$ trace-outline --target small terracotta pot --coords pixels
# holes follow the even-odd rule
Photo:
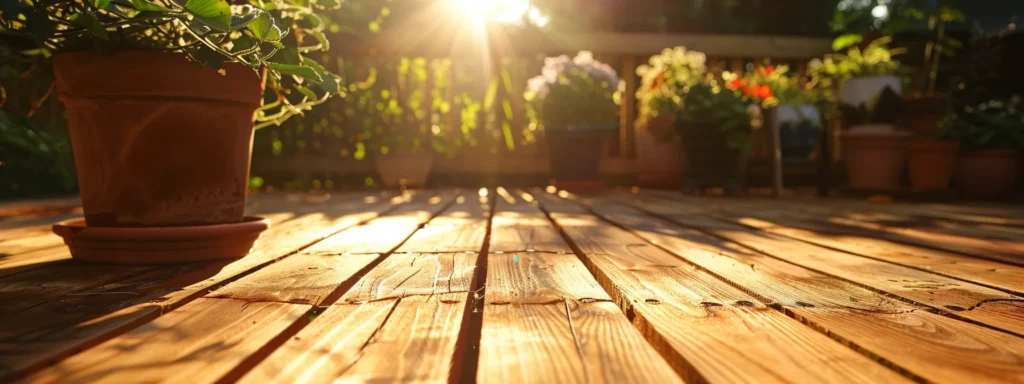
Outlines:
[[[578,182],[582,181],[593,182],[600,182],[600,165],[605,143],[611,136],[613,131],[606,126],[591,126],[550,129],[546,132],[546,141],[548,145],[550,164],[553,176],[558,182]]]
[[[187,59],[183,54],[141,51],[128,51],[111,54],[83,53],[62,54],[53,58],[58,94],[65,105],[86,221],[89,227],[126,227],[206,225],[240,222],[243,216],[250,163],[255,111],[262,102],[264,80],[260,73],[239,64],[225,64],[223,71],[203,68]]]
[[[907,142],[909,175],[912,187],[919,191],[942,190],[947,189],[958,159],[960,145],[957,141],[939,140],[911,140]]]
[[[375,158],[378,173],[384,186],[389,187],[405,186],[408,187],[424,187],[428,182],[433,163],[434,156],[428,153],[426,154],[395,154],[384,156],[379,156]]]
[[[991,149],[989,150],[975,150],[964,153],[959,162],[956,177],[958,189],[962,197],[975,200],[1010,200],[1014,196],[1019,175],[1017,152],[1011,149]]]
[[[680,175],[685,166],[685,150],[682,142],[675,131],[673,116],[662,116],[647,121],[645,125],[638,125],[635,138],[636,150],[636,155],[639,167],[638,172],[638,183],[641,187],[658,188],[678,188],[680,184]]]
[[[900,177],[904,164],[907,133],[895,131],[889,132],[870,131],[866,132],[849,131],[841,133],[841,148],[846,164],[849,182],[849,188],[857,190],[886,191],[897,190],[900,186]]]

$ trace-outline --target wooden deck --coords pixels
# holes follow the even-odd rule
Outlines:
[[[115,266],[75,262],[48,225],[77,213],[52,201],[39,210],[26,203],[0,210],[0,381],[55,382],[418,382],[796,383],[849,382],[1024,383],[1024,207],[990,206],[871,204],[863,201],[695,198],[660,192],[615,192],[589,197],[500,189],[494,190],[438,190],[290,196],[267,195],[250,198],[250,212],[271,218],[274,223],[248,257],[232,262],[170,266]]]

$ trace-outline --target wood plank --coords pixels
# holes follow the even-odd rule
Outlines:
[[[446,193],[425,200],[406,204],[385,216],[347,230],[323,240],[295,255],[251,274],[213,293],[211,297],[222,297],[256,301],[272,301],[321,305],[336,300],[343,292],[345,282],[354,282],[359,274],[364,273],[384,255],[396,249],[422,225],[445,209],[456,196]]]
[[[866,289],[848,282],[815,272],[799,266],[749,251],[735,244],[668,222],[647,217],[605,211],[600,204],[590,206],[603,216],[624,226],[640,236],[755,295],[764,303],[773,306],[861,352],[914,378],[936,382],[983,382],[998,383],[1024,380],[1024,338],[926,311],[920,306],[912,305]]]
[[[326,372],[342,372],[359,358],[363,346],[367,344],[393,310],[397,300],[386,300],[358,305],[334,305],[318,316],[298,334],[290,339],[240,380],[244,383],[290,382],[295,383],[332,383],[336,377],[323,374]]]
[[[397,252],[413,252],[420,253],[443,252],[478,252],[487,233],[490,211],[490,203],[468,193],[464,193],[456,198],[454,205],[415,233],[409,240],[405,242]]]
[[[730,218],[735,222],[753,228],[853,254],[860,255],[942,275],[972,282],[1017,294],[1024,294],[1024,267],[1001,263],[938,250],[902,244],[860,235],[838,234],[827,233],[825,228],[806,222],[781,218],[762,218],[755,214],[752,215],[721,215]]]
[[[961,253],[976,257],[1017,265],[1024,266],[1024,243],[1019,236],[999,236],[990,232],[983,238],[976,237],[979,232],[975,231],[970,235],[960,235],[951,230],[943,232],[930,229],[896,227],[840,216],[830,216],[823,213],[834,213],[826,208],[816,208],[816,204],[796,203],[788,203],[780,201],[760,204],[756,202],[739,203],[723,209],[739,214],[751,214],[755,213],[761,217],[779,217],[813,223],[818,226],[827,227],[830,233],[841,234],[864,235],[906,244]],[[680,201],[678,197],[668,194],[658,194],[658,196]]]
[[[478,382],[681,382],[671,368],[629,323],[625,316],[610,303],[611,298],[604,292],[575,255],[556,252],[570,249],[551,224],[538,209],[506,194],[497,199],[491,235],[492,240],[511,252],[489,254],[477,377]],[[536,246],[539,252],[522,252]]]
[[[1024,295],[1024,267],[987,260],[944,251],[899,243],[877,238],[862,234],[847,234],[830,233],[830,227],[776,215],[760,215],[754,210],[715,213],[716,217],[727,218],[738,224],[852,254],[863,256],[982,285],[1018,295]],[[663,213],[684,214],[695,213],[691,205],[672,204],[659,200],[643,200],[654,204],[660,202],[657,209],[667,209]],[[631,195],[625,199],[641,198],[645,197]],[[716,212],[710,210],[698,212]]]
[[[324,269],[309,269],[308,265],[293,266],[288,264],[289,257],[285,261],[273,264],[230,284],[203,300],[215,300],[217,304],[212,304],[210,310],[214,312],[221,310],[229,313],[235,302],[281,304],[304,303],[296,307],[301,315],[313,309],[312,304],[329,304],[341,294],[332,295],[343,283],[366,265],[345,265],[343,271],[332,271]],[[264,351],[258,352],[244,345],[221,344],[219,340],[200,333],[196,333],[179,336],[177,342],[163,347],[185,349],[194,348],[199,350],[214,349],[222,353],[204,358],[204,364],[217,369],[190,373],[189,382],[213,382],[225,375],[238,376],[252,366],[248,359],[260,359],[304,326],[300,320],[292,323],[279,322],[263,326],[259,331],[278,340],[262,347]],[[447,196],[441,199],[430,198],[423,201],[410,203],[395,210],[399,217],[422,217],[424,221],[441,211],[454,196]],[[103,350],[94,348],[83,352],[65,361],[89,361],[94,370],[109,366],[113,372],[125,369],[120,364],[106,362],[102,359],[92,360],[94,355],[101,355]],[[305,251],[316,253],[336,247],[346,246],[332,237],[309,248]],[[192,357],[179,355],[161,362],[162,366],[188,365]],[[224,320],[209,316],[196,320],[195,327],[212,327],[205,322],[220,322]],[[387,245],[388,249],[394,249],[412,233],[393,235],[394,244]],[[132,338],[133,332],[113,338],[109,343],[119,343]],[[43,370],[36,376],[43,377],[66,364],[62,362],[55,367]],[[303,271],[297,274],[283,268],[283,264]],[[100,370],[100,378],[106,380],[108,376]],[[404,225],[404,220],[388,222]],[[272,301],[280,295],[280,301]],[[187,304],[180,309],[186,308],[191,304]],[[312,274],[305,271],[317,271]],[[287,277],[282,278],[283,271]],[[291,288],[296,288],[297,294]],[[112,380],[118,377],[113,375]]]
[[[395,253],[390,255],[362,277],[336,304],[327,309],[310,327],[305,328],[244,377],[243,382],[307,382],[362,381],[366,380],[443,382],[456,372],[461,361],[458,346],[475,273],[479,251],[484,245],[489,207],[464,198],[428,224],[449,228],[463,234],[462,227],[475,228],[482,222],[485,233],[480,236],[460,236],[461,241],[452,245],[468,249],[475,246],[476,252],[416,253]]]
[[[711,275],[619,228],[598,219],[575,204],[550,195],[537,194],[542,205],[583,254],[588,267],[621,307],[635,315],[632,321],[687,382],[791,382],[797,379],[816,382],[905,382],[909,381],[892,371],[849,349],[780,312],[770,309],[755,298],[717,279]]]
[[[278,336],[280,330],[302,323],[310,306],[281,303],[249,302],[225,299],[206,299],[200,298],[125,334],[89,349],[86,353],[78,354],[32,376],[27,380],[33,382],[196,382],[200,378],[216,379],[227,374],[237,365]]]
[[[714,220],[705,216],[688,214],[683,216],[666,215],[672,220],[745,246],[755,251],[829,275],[853,282],[925,305],[945,314],[974,321],[1020,335],[1024,335],[1024,312],[1012,305],[992,305],[1000,303],[1024,303],[1024,298],[986,287],[906,267],[827,249],[769,233],[752,231],[738,225]]]
[[[393,203],[386,200],[366,204],[362,198],[354,201],[341,199],[322,203],[305,203],[306,209],[320,211],[285,222],[296,224],[274,226],[258,244],[256,250],[245,258],[233,262],[203,263],[161,267],[129,278],[64,295],[14,315],[0,318],[0,378],[10,377],[32,371],[140,325],[166,312],[179,307],[207,293],[209,289],[233,280],[320,240],[327,236],[378,216],[382,212],[393,209]],[[393,202],[400,204],[406,202],[404,197]]]

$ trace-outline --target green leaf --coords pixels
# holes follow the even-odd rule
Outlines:
[[[94,0],[94,1],[93,5],[98,9],[103,9],[107,7],[110,4],[111,0]]]
[[[187,0],[184,8],[189,12],[194,15],[196,19],[216,30],[223,31],[229,30],[232,22],[230,4],[224,0]]]
[[[131,0],[131,6],[135,9],[139,11],[164,12],[170,11],[169,9],[161,5],[153,3],[147,0]]]
[[[299,76],[313,81],[320,82],[323,80],[317,71],[310,67],[301,65],[297,65],[276,63],[268,63],[268,68],[271,70],[290,75]]]
[[[267,13],[262,10],[256,8],[252,8],[250,12],[240,15],[233,15],[230,28],[232,30],[237,30],[247,26],[254,21]]]
[[[864,40],[864,36],[859,34],[845,34],[838,37],[833,41],[832,46],[833,51],[840,51],[842,50],[860,43]]]
[[[305,87],[298,85],[296,85],[293,87],[305,96],[310,100],[317,100],[318,98],[315,93],[311,90]]]
[[[323,32],[319,31],[313,31],[312,33],[313,35],[323,47],[324,48],[321,49],[325,51],[330,49],[330,44],[329,40]]]
[[[268,13],[264,12],[245,26],[254,36],[258,41],[279,41],[282,37],[280,29],[276,26],[272,16]]]
[[[78,13],[70,15],[69,19],[72,23],[87,30],[92,35],[105,40],[108,36],[107,32],[100,22],[90,13]]]

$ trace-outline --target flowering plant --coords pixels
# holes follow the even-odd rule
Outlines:
[[[953,111],[946,116],[940,123],[942,136],[957,140],[969,148],[1014,148],[1024,143],[1024,105],[1020,96],[1015,96],[1008,99],[993,99],[974,106],[970,105]]]
[[[618,125],[617,92],[620,86],[620,81],[615,71],[609,66],[594,59],[591,52],[581,50],[574,59],[565,55],[546,58],[542,74],[529,80],[524,96],[528,104],[531,122],[542,127],[553,129],[580,128],[580,127],[612,129]]]
[[[784,65],[775,66],[769,65],[747,73],[742,76],[728,72],[723,73],[722,77],[726,82],[727,88],[738,91],[744,96],[759,101],[764,108],[773,107],[780,104],[805,104],[814,103],[818,95],[808,87],[805,79],[797,76],[790,76],[788,66]]]
[[[703,81],[706,73],[706,54],[697,51],[687,50],[683,47],[665,48],[660,54],[651,57],[648,64],[639,66],[636,72],[641,78],[641,85],[635,93],[640,106],[640,119],[645,120],[662,116],[670,116],[678,113],[682,105],[683,98],[691,87]]]
[[[705,81],[690,87],[684,98],[681,116],[684,121],[702,123],[709,123],[723,135],[729,148],[740,150],[748,150],[752,145],[750,137],[753,130],[760,128],[762,120],[761,112],[756,96],[751,96],[755,92],[752,87],[748,87],[748,91],[751,95],[744,95],[742,91],[732,90],[721,86],[718,79],[708,75]],[[769,92],[760,87],[757,92]]]
[[[834,53],[825,55],[823,59],[813,59],[808,64],[808,74],[811,80],[808,87],[819,90],[824,98],[832,101],[836,99],[839,86],[845,81],[862,76],[871,76],[894,75],[898,73],[901,65],[899,61],[893,60],[893,56],[903,53],[903,49],[889,49],[888,44],[892,41],[892,37],[882,37],[871,42],[863,49],[856,46],[851,47],[844,53]]]

